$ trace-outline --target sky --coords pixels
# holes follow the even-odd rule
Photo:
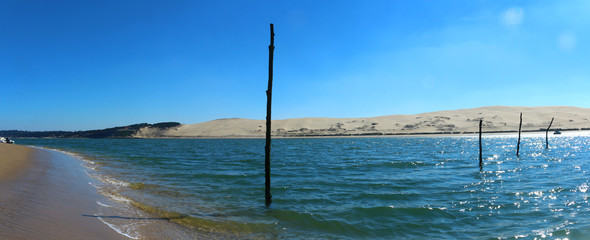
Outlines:
[[[86,1],[72,0],[0,0],[0,130],[90,130],[133,124],[172,121],[191,124],[223,118],[265,119],[266,113],[266,92],[268,77],[268,46],[270,42],[270,23],[274,24],[275,38],[273,104],[273,119],[312,117],[371,117],[396,114],[408,114],[496,105],[519,106],[541,106],[562,105],[590,108],[590,69],[589,65],[590,45],[590,1],[524,1],[480,0],[442,1],[420,0],[407,1],[287,0],[262,1],[198,0],[183,1],[115,0]]]

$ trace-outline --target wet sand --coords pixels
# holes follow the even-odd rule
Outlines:
[[[99,207],[96,202],[101,197],[89,183],[91,179],[85,174],[79,162],[61,153],[15,145],[0,144],[0,239],[129,239],[119,234],[103,223],[94,215]]]

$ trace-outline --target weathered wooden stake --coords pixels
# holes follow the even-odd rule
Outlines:
[[[271,22],[270,27],[271,34],[270,32],[269,58],[269,69],[268,88],[266,92],[267,96],[267,105],[266,128],[266,134],[265,157],[265,204],[267,208],[271,205],[272,200],[272,196],[270,192],[271,187],[270,170],[270,162],[271,140],[271,112],[272,94],[273,72],[273,65],[274,43],[274,28]]]
[[[483,120],[481,119],[480,118],[479,127],[479,161],[480,171],[482,168],[482,124]]]
[[[550,123],[548,128],[546,130],[546,149],[548,149],[548,133],[554,119],[554,117],[552,117],[552,119]]]
[[[521,135],[522,118],[522,113],[520,113],[520,119],[519,128],[518,135],[517,150],[516,155],[519,156],[519,150]]]

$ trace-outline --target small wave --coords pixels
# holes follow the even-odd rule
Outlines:
[[[88,182],[88,186],[89,185],[98,190],[98,189],[102,188],[100,187],[95,184],[91,182]]]
[[[114,225],[107,222],[100,217],[97,217],[98,219],[110,228],[112,229],[119,234],[129,238],[132,239],[140,239],[142,238],[138,236],[134,236],[130,234],[123,232],[123,230],[118,228]]]
[[[110,192],[106,192],[102,191],[101,194],[115,201],[120,202],[127,203],[131,203],[132,201],[128,198],[117,193]]]
[[[127,182],[120,180],[115,179],[102,175],[94,175],[93,177],[102,182],[116,186],[129,187],[130,184]]]
[[[112,206],[103,203],[99,201],[96,201],[97,204],[104,207],[110,207]]]
[[[41,147],[31,146],[31,147],[39,149],[45,149],[47,150],[59,152],[69,156],[83,161],[87,163],[95,164],[95,162],[89,160],[76,153],[71,152],[60,149],[47,147]]]

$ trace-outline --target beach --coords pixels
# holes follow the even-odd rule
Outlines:
[[[515,155],[518,134],[486,134],[483,138],[483,168],[478,167],[478,139],[477,135],[445,136],[428,136],[301,138],[282,138],[273,140],[272,177],[273,203],[268,210],[264,204],[264,174],[262,170],[265,140],[259,139],[18,139],[17,143],[62,151],[49,151],[61,155],[72,155],[88,169],[88,175],[101,182],[96,183],[100,193],[118,201],[132,203],[118,206],[112,201],[100,200],[103,205],[96,214],[120,231],[138,239],[445,239],[530,239],[537,238],[584,239],[590,236],[590,206],[588,202],[590,181],[588,177],[590,136],[586,133],[568,131],[559,135],[549,134],[549,149],[545,148],[545,133],[522,133],[519,156]],[[62,172],[77,173],[68,168]]]
[[[94,216],[98,206],[96,202],[100,197],[94,188],[88,184],[90,179],[84,172],[79,162],[60,153],[41,149],[35,149],[18,145],[0,144],[0,239],[129,239],[114,231]]]

